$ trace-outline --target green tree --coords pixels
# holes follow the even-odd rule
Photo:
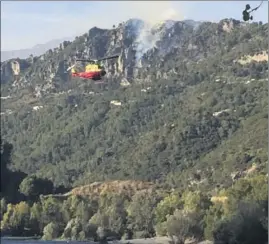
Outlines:
[[[27,175],[19,171],[15,172],[10,171],[8,167],[11,163],[12,162],[11,158],[11,154],[13,149],[13,145],[1,139],[1,191],[1,197],[5,197],[8,202],[11,202],[16,203],[20,200],[22,199],[19,193],[18,192],[18,186],[23,178]]]
[[[211,202],[208,196],[204,193],[200,191],[195,191],[193,192],[189,191],[185,191],[182,195],[182,200],[184,204],[184,210],[189,211],[199,212],[207,210],[210,207],[211,203]]]
[[[155,211],[156,219],[156,231],[158,235],[166,235],[167,231],[167,225],[166,221],[168,216],[173,215],[174,211],[177,209],[183,208],[183,202],[180,197],[179,194],[175,193],[171,193],[161,201],[160,201],[156,207]]]
[[[243,203],[244,204],[239,204],[237,213],[229,219],[227,219],[219,223],[213,233],[214,243],[218,244],[223,243],[241,243],[250,244],[259,243],[263,244],[267,243],[268,239],[268,231],[263,224],[262,221],[265,213],[261,207],[257,204]]]
[[[268,183],[267,185],[268,180],[267,176],[258,174],[248,178],[244,178],[240,179],[231,187],[227,189],[227,193],[226,193],[229,200],[228,202],[228,206],[231,212],[235,212],[236,211],[238,202],[250,200],[254,202],[264,201],[268,199]]]
[[[35,176],[27,176],[21,183],[19,189],[21,193],[28,197],[32,200],[37,200],[40,195],[45,195],[49,194],[53,192],[53,184],[50,180],[38,178]]]
[[[210,207],[206,212],[206,214],[204,217],[205,226],[204,231],[204,236],[206,240],[213,240],[213,232],[215,229],[217,224],[224,218],[225,218],[223,206],[221,203],[216,203]]]
[[[42,206],[39,202],[33,204],[30,210],[30,227],[34,234],[40,235],[42,232],[44,228],[43,217],[43,211]]]
[[[174,214],[174,215],[169,216],[167,220],[167,231],[169,236],[170,236],[174,243],[183,244],[185,243],[186,239],[194,237],[198,240],[202,239],[203,234],[203,230],[201,225],[200,224],[200,216],[193,212],[187,212],[183,210],[176,210]]]
[[[58,237],[59,233],[59,227],[57,223],[52,222],[50,223],[44,227],[43,234],[43,235],[42,239],[45,240],[52,240]]]
[[[126,200],[125,196],[112,193],[105,193],[107,194],[102,194],[99,199],[99,207],[97,213],[91,218],[90,223],[91,223],[97,226],[103,227],[103,228],[108,230],[114,235],[120,237],[122,236],[126,228],[127,214],[126,209],[125,211]]]
[[[4,215],[1,223],[1,227],[4,233],[6,233],[17,236],[22,236],[26,234],[30,228],[30,220],[29,222],[30,216],[30,209],[29,205],[25,202],[19,202],[21,203],[15,205],[9,204],[7,206],[7,210]]]
[[[5,198],[2,198],[0,202],[1,213],[0,214],[1,214],[0,217],[0,222],[3,218],[4,213],[7,211],[7,204]]]
[[[156,213],[156,222],[159,223],[166,221],[166,217],[169,215],[172,215],[176,209],[183,208],[183,202],[180,197],[179,194],[175,193],[171,193],[161,201],[160,201],[156,207],[155,211]]]
[[[154,235],[155,233],[154,227],[155,215],[154,210],[156,206],[157,203],[156,198],[157,197],[152,194],[150,194],[146,192],[138,192],[133,196],[130,204],[127,209],[128,215],[128,222],[129,224],[128,229],[132,230],[134,234],[134,235],[139,232],[143,231],[143,236],[145,237],[149,237]]]
[[[59,224],[58,228],[61,230],[63,229],[66,223],[62,211],[62,205],[61,201],[50,196],[49,197],[43,198],[41,198],[42,214],[42,221],[43,225],[47,225],[50,223],[57,223]]]

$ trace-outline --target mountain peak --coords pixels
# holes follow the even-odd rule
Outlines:
[[[54,39],[43,44],[38,44],[34,46],[31,48],[15,50],[5,51],[1,51],[1,61],[4,61],[15,58],[25,59],[29,57],[31,55],[35,56],[39,56],[43,54],[50,49],[56,48],[58,46],[65,41],[71,41],[75,38],[73,37],[64,37],[66,38]]]

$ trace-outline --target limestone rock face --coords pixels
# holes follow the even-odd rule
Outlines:
[[[107,70],[107,79],[116,79],[120,83],[125,84],[130,84],[136,80],[140,80],[149,81],[156,77],[167,77],[167,74],[158,71],[158,74],[150,75],[149,70],[162,66],[162,61],[159,57],[164,57],[180,44],[180,37],[181,33],[185,27],[182,22],[168,21],[160,23],[154,26],[150,26],[141,20],[137,19],[131,19],[124,23],[120,23],[118,27],[111,29],[102,29],[94,27],[82,36],[76,38],[73,42],[65,41],[55,48],[49,50],[38,58],[31,55],[28,59],[22,60],[9,60],[2,63],[1,76],[2,76],[1,83],[13,83],[17,79],[17,83],[13,86],[18,86],[19,82],[23,83],[22,87],[31,84],[39,87],[47,86],[51,87],[54,83],[59,85],[70,81],[70,77],[66,70],[69,66],[73,64],[76,58],[91,58],[96,59],[116,54],[120,54],[118,60],[108,60],[103,63]]]

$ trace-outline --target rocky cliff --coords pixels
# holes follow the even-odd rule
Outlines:
[[[155,79],[166,78],[172,74],[176,74],[177,68],[175,62],[171,65],[167,60],[184,59],[197,61],[202,59],[214,52],[215,44],[221,42],[221,36],[235,28],[242,27],[239,21],[231,20],[224,20],[218,23],[203,23],[192,21],[166,21],[152,26],[138,19],[132,19],[120,24],[113,29],[101,29],[94,27],[82,36],[76,38],[73,42],[65,41],[53,50],[49,50],[41,56],[35,57],[31,56],[27,59],[11,60],[6,61],[1,64],[1,84],[9,84],[17,88],[31,86],[37,91],[44,90],[54,91],[61,84],[70,82],[70,77],[66,70],[74,61],[77,58],[99,58],[115,54],[121,54],[117,61],[106,61],[104,64],[108,72],[106,79],[114,79],[123,85],[127,85],[133,82],[149,82]],[[207,29],[213,30],[214,36],[206,36],[205,34]],[[15,75],[13,63],[16,62],[17,68],[19,75]],[[203,51],[206,47],[207,51]]]

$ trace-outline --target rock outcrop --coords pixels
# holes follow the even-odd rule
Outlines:
[[[194,24],[172,21],[168,21],[160,23],[154,26],[149,26],[141,20],[135,19],[131,19],[125,23],[121,23],[117,28],[109,29],[102,29],[95,27],[91,29],[82,36],[76,38],[73,42],[65,41],[55,48],[50,50],[38,57],[31,56],[27,59],[11,60],[6,61],[1,64],[1,84],[11,84],[15,87],[26,87],[30,85],[36,90],[51,91],[60,84],[70,82],[70,77],[66,70],[73,63],[76,58],[99,58],[115,54],[121,55],[116,61],[110,60],[104,62],[107,72],[106,79],[113,79],[124,85],[132,83],[135,80],[149,82],[156,77],[161,78],[167,77],[167,71],[154,73],[152,70],[163,66],[167,55],[177,55],[176,49],[181,47],[184,36],[182,32],[187,29],[192,29]]]

